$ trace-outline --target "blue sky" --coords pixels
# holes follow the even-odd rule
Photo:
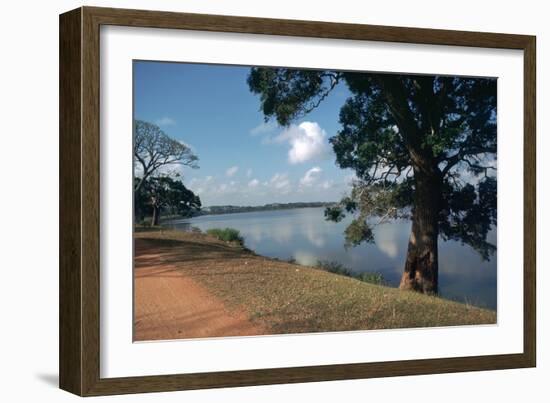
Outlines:
[[[337,168],[328,140],[339,130],[338,113],[349,91],[343,86],[339,87],[314,111],[286,129],[273,122],[265,123],[260,108],[259,98],[250,92],[246,83],[249,67],[198,64],[135,61],[134,66],[134,118],[156,123],[170,136],[191,146],[199,158],[200,169],[178,168],[187,187],[199,194],[204,206],[225,204],[246,205],[259,205],[273,202],[336,201],[348,190],[352,171]]]

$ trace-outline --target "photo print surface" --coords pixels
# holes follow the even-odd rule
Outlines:
[[[140,61],[133,61],[134,95],[133,150],[134,178],[134,341],[351,331],[381,329],[496,324],[497,313],[497,78],[469,77]]]

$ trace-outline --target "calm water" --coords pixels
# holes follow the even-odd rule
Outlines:
[[[170,225],[176,229],[186,230],[193,226],[203,230],[229,227],[238,229],[245,239],[246,246],[261,255],[283,259],[294,258],[300,264],[313,265],[319,260],[327,260],[336,261],[357,272],[369,271],[382,273],[387,283],[392,286],[398,285],[403,269],[411,225],[409,221],[401,221],[379,225],[375,229],[376,244],[366,244],[345,250],[343,232],[351,218],[347,218],[339,223],[324,221],[324,208],[303,208],[299,209],[201,216],[190,219],[171,222]],[[488,262],[483,262],[478,254],[469,247],[453,241],[444,242],[440,239],[439,246],[440,293],[442,297],[496,309],[497,299],[497,282],[496,255]],[[496,243],[496,230],[489,234],[489,241]]]

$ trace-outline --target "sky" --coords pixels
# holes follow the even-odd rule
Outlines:
[[[354,171],[338,168],[328,139],[336,134],[340,127],[338,120],[339,111],[350,92],[341,84],[317,109],[288,127],[280,127],[273,120],[265,123],[258,96],[251,93],[246,82],[251,67],[144,61],[134,61],[134,118],[156,124],[169,136],[190,146],[199,158],[199,168],[171,167],[181,175],[185,185],[200,196],[203,206],[220,205],[260,205],[271,203],[326,201],[338,201],[349,189]]]

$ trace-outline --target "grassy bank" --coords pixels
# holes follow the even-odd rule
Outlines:
[[[373,284],[317,268],[303,266],[259,256],[243,248],[239,242],[228,242],[211,235],[199,233],[189,233],[163,230],[157,231],[135,232],[135,240],[160,255],[163,263],[168,263],[206,288],[224,302],[227,307],[245,311],[252,322],[260,324],[271,333],[290,333],[443,326],[479,324],[491,324],[496,322],[496,312],[439,298]]]
[[[240,245],[244,245],[244,238],[240,235],[239,231],[231,228],[225,228],[223,229],[216,228],[212,229],[206,230],[206,234],[211,236],[219,240],[227,242],[234,242]]]

